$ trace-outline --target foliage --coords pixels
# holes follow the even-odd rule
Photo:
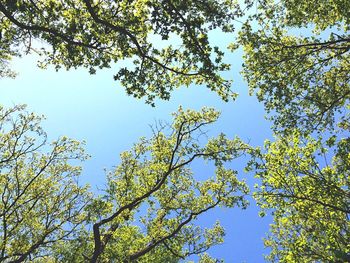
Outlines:
[[[283,1],[263,0],[259,2],[257,14],[251,17],[249,21],[244,25],[240,34],[240,40],[245,49],[243,73],[248,82],[251,93],[256,93],[259,100],[263,102],[267,111],[271,114],[276,130],[285,130],[297,126],[301,129],[307,131],[321,130],[325,128],[332,129],[338,112],[344,116],[350,99],[349,74],[350,65],[349,60],[350,40],[349,36],[350,10],[350,1],[339,0],[325,1],[310,1],[288,0]]]
[[[158,125],[150,139],[142,138],[131,150],[121,154],[121,164],[107,174],[107,185],[103,195],[92,198],[85,187],[80,187],[77,182],[77,177],[80,173],[80,167],[69,164],[71,160],[85,159],[86,157],[79,143],[64,137],[52,143],[48,154],[42,151],[47,149],[46,136],[39,124],[41,117],[34,114],[25,112],[23,105],[8,109],[0,108],[0,185],[1,191],[0,214],[1,218],[0,233],[0,260],[12,262],[34,261],[45,262],[176,262],[191,255],[202,254],[212,246],[223,242],[224,230],[218,222],[211,228],[203,229],[193,223],[199,216],[216,207],[248,206],[244,197],[248,192],[246,184],[238,180],[235,171],[224,167],[224,163],[240,156],[248,147],[238,139],[229,140],[222,134],[209,140],[204,147],[200,141],[205,133],[202,129],[217,120],[219,113],[212,109],[206,108],[199,112],[179,109],[174,115],[173,125]],[[216,168],[214,176],[204,173],[196,176],[190,168],[191,163],[199,159],[214,163]],[[215,262],[208,255],[204,254],[200,257],[202,262]]]
[[[223,241],[224,231],[218,222],[210,229],[202,229],[193,223],[198,216],[218,206],[229,207],[237,206],[246,207],[247,186],[236,178],[237,172],[224,167],[224,163],[238,157],[249,149],[252,157],[247,169],[255,172],[260,181],[255,196],[263,213],[272,212],[274,222],[264,244],[272,249],[268,260],[286,262],[350,262],[349,214],[350,210],[349,176],[350,140],[349,98],[350,2],[345,0],[302,1],[298,0],[257,0],[255,12],[244,22],[239,35],[239,42],[245,50],[243,72],[251,92],[261,101],[272,120],[276,138],[274,142],[267,141],[264,149],[252,149],[238,139],[229,140],[222,134],[202,145],[203,127],[216,121],[219,115],[214,109],[204,108],[201,112],[179,110],[174,116],[173,125],[157,125],[151,138],[142,138],[131,150],[121,154],[121,163],[107,174],[107,184],[104,194],[92,199],[86,207],[87,189],[71,183],[79,173],[79,168],[68,164],[69,159],[86,158],[78,143],[64,137],[53,144],[51,153],[42,154],[38,150],[45,145],[46,138],[38,123],[40,118],[30,114],[17,114],[22,107],[6,110],[0,108],[3,115],[0,138],[2,203],[1,208],[1,260],[36,260],[68,262],[176,262],[198,253],[201,262],[220,262],[205,253],[210,247]],[[227,0],[213,1],[128,0],[114,1],[71,0],[67,1],[49,0],[22,1],[0,1],[0,77],[12,75],[6,64],[12,57],[35,51],[44,56],[41,66],[52,64],[57,68],[87,67],[93,73],[99,68],[106,68],[120,61],[134,62],[132,67],[119,68],[114,79],[121,81],[128,93],[153,105],[156,98],[169,99],[172,89],[183,85],[203,84],[220,95],[225,101],[237,95],[230,90],[230,82],[221,77],[220,72],[231,68],[223,60],[224,53],[210,43],[208,35],[215,30],[233,32],[233,20],[244,15],[244,10],[234,1]],[[216,168],[214,177],[198,176],[191,170],[191,164],[199,159],[213,163]],[[252,7],[252,1],[245,1],[245,6]],[[35,136],[44,139],[41,143],[36,141]],[[18,117],[12,120],[9,116],[14,114]]]
[[[15,55],[9,49],[9,43],[7,43],[3,40],[1,34],[1,30],[0,33],[0,78],[8,77],[12,78],[15,77],[15,73],[12,71],[11,70],[8,65],[12,55]]]
[[[349,215],[350,211],[349,172],[349,100],[350,96],[349,75],[349,59],[350,41],[349,36],[350,12],[349,1],[338,0],[324,1],[310,1],[288,0],[282,1],[262,0],[257,2],[257,10],[243,26],[239,37],[245,51],[244,57],[243,74],[247,81],[251,92],[263,103],[273,122],[273,128],[276,138],[275,142],[267,141],[265,148],[252,151],[253,158],[248,168],[254,171],[260,180],[255,197],[262,209],[261,214],[272,213],[274,222],[264,244],[272,249],[267,259],[274,262],[346,262],[350,261]]]
[[[273,208],[274,223],[271,227],[271,232],[264,244],[272,249],[268,259],[274,262],[344,262],[350,260],[350,225],[349,221],[350,207],[350,183],[349,179],[350,163],[349,159],[350,138],[342,139],[337,142],[332,139],[328,141],[329,145],[337,144],[335,148],[323,145],[321,139],[303,138],[298,130],[291,135],[287,137],[278,137],[275,142],[267,141],[265,146],[266,154],[257,149],[254,154],[256,158],[251,161],[250,168],[255,170],[261,182],[255,196],[264,213]],[[327,160],[333,153],[332,162],[328,164]]]
[[[132,150],[121,154],[121,163],[112,171],[108,175],[106,194],[92,204],[91,208],[96,216],[92,220],[97,222],[93,224],[94,242],[93,252],[91,262],[99,257],[103,262],[113,258],[123,261],[154,262],[169,262],[163,258],[170,254],[175,259],[184,259],[190,255],[202,253],[212,246],[223,241],[224,229],[217,223],[210,229],[203,229],[193,224],[194,220],[203,213],[218,206],[226,207],[241,206],[245,208],[247,204],[243,197],[248,191],[247,186],[236,178],[236,171],[224,168],[224,163],[240,156],[247,146],[237,139],[229,140],[222,133],[216,138],[210,139],[205,147],[201,147],[199,141],[203,133],[202,129],[207,125],[217,120],[219,113],[208,107],[199,112],[189,110],[185,111],[180,108],[178,112],[174,114],[174,123],[170,126],[162,125],[155,130],[151,139],[142,138],[139,143],[135,144]],[[190,164],[197,159],[202,159],[208,162],[213,162],[216,168],[215,175],[206,174],[194,175],[190,168]],[[168,128],[169,135],[165,135]]]
[[[165,0],[131,0],[113,1],[71,0],[67,1],[51,0],[35,0],[31,1],[17,0],[0,1],[0,41],[7,44],[3,49],[9,55],[18,55],[35,51],[40,54],[44,55],[43,66],[49,63],[55,65],[57,69],[63,66],[67,68],[84,66],[88,68],[92,74],[98,68],[106,68],[112,66],[116,62],[126,59],[132,60],[134,65],[130,67],[119,68],[114,78],[119,81],[125,86],[127,93],[139,98],[146,97],[148,103],[153,103],[155,98],[169,99],[171,90],[182,85],[203,84],[217,93],[225,100],[236,96],[230,89],[230,82],[223,79],[219,73],[229,69],[229,65],[223,62],[223,53],[217,46],[213,46],[209,43],[208,34],[216,29],[226,32],[232,32],[234,19],[243,15],[241,8],[234,0],[205,1],[179,0],[175,1]],[[44,40],[43,46],[38,44]]]
[[[1,195],[0,204],[0,262],[14,262],[31,261],[51,253],[55,243],[71,239],[77,234],[85,218],[83,211],[87,198],[86,188],[78,185],[77,178],[81,168],[70,164],[70,160],[86,159],[86,157],[79,143],[64,137],[52,142],[50,147],[46,146],[46,136],[39,124],[41,117],[31,113],[26,113],[23,106],[17,106],[10,109],[0,108],[0,191]],[[44,153],[47,148],[52,148]]]
[[[5,77],[14,78],[16,74],[12,71],[11,70],[8,65],[9,62],[8,61],[9,57],[7,56],[4,58],[1,57],[1,53],[0,55],[0,78],[1,78]],[[6,61],[5,59],[6,57]]]

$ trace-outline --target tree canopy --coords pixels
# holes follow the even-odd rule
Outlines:
[[[267,141],[264,149],[257,149],[251,152],[253,157],[248,168],[255,172],[260,182],[257,186],[255,197],[262,209],[262,215],[271,212],[274,221],[264,244],[272,249],[267,259],[273,262],[348,262],[350,257],[349,222],[350,206],[349,157],[349,54],[350,47],[349,30],[350,15],[348,1],[289,1],[258,1],[257,10],[243,26],[240,35],[240,42],[245,50],[244,57],[243,74],[247,81],[251,92],[262,102],[273,123],[275,142]]]
[[[224,230],[218,222],[211,228],[202,229],[193,223],[199,216],[218,206],[224,207],[247,206],[245,196],[249,192],[245,182],[237,180],[236,171],[225,168],[224,164],[241,155],[249,147],[238,139],[229,139],[223,134],[209,140],[204,147],[198,142],[205,133],[203,129],[218,119],[219,113],[212,109],[206,108],[199,112],[179,109],[174,115],[173,125],[162,125],[155,127],[153,136],[149,139],[143,138],[131,150],[121,154],[121,163],[107,174],[107,185],[103,195],[96,197],[85,188],[78,185],[77,177],[80,172],[80,167],[69,164],[71,159],[85,159],[86,155],[82,151],[79,143],[64,137],[52,143],[52,150],[46,154],[41,152],[46,142],[46,137],[39,124],[41,118],[34,114],[24,112],[23,106],[9,109],[1,108],[0,115],[1,138],[0,157],[1,179],[0,183],[2,195],[0,206],[1,223],[0,228],[1,238],[0,243],[1,261],[20,262],[32,260],[71,262],[128,262],[132,261],[145,262],[176,262],[191,255],[202,254],[212,246],[223,242]],[[215,174],[194,174],[189,166],[195,159],[202,159],[215,165]],[[209,260],[208,256],[203,254],[203,260]]]
[[[257,14],[253,15],[240,32],[240,38],[245,50],[244,58],[243,73],[248,83],[251,93],[255,93],[259,100],[263,102],[268,113],[272,113],[272,117],[276,129],[286,129],[297,126],[301,129],[312,131],[316,129],[333,128],[334,118],[339,111],[345,119],[349,100],[349,52],[350,48],[349,27],[349,1],[338,0],[332,1],[298,1],[290,0],[278,2],[268,0],[259,2]]]
[[[257,181],[254,197],[261,209],[261,216],[269,212],[274,219],[264,243],[271,249],[266,259],[273,262],[350,262],[349,216],[350,212],[349,168],[350,162],[349,76],[350,62],[350,2],[345,0],[302,1],[298,0],[249,0],[239,4],[235,1],[145,0],[98,1],[88,0],[14,0],[0,1],[0,76],[14,76],[7,64],[12,57],[37,52],[43,57],[40,65],[70,68],[85,67],[93,74],[96,70],[114,66],[118,62],[130,62],[128,67],[117,68],[114,78],[122,83],[128,93],[153,105],[156,98],[169,99],[172,89],[192,84],[205,85],[226,101],[236,97],[229,80],[224,79],[221,73],[231,68],[224,60],[224,52],[209,41],[209,35],[217,30],[233,35],[235,18],[245,19],[232,49],[244,48],[242,72],[251,94],[264,104],[268,117],[272,120],[273,140],[267,140],[263,147],[254,148],[237,139],[228,139],[223,133],[203,143],[205,132],[203,128],[217,120],[219,113],[210,107],[198,111],[179,109],[172,124],[160,123],[154,127],[151,138],[141,138],[130,151],[121,153],[121,163],[107,174],[107,183],[102,195],[97,196],[76,182],[81,168],[72,164],[74,160],[84,160],[86,156],[79,142],[63,137],[47,146],[45,134],[39,124],[41,118],[19,106],[10,109],[0,108],[0,187],[2,193],[0,203],[0,261],[17,262],[35,260],[39,262],[176,262],[198,254],[202,262],[218,262],[205,253],[212,246],[223,242],[224,231],[218,222],[210,229],[203,229],[194,223],[198,217],[217,206],[246,208],[248,189],[246,183],[237,179],[237,171],[226,168],[225,164],[249,152],[250,160],[246,169],[255,174]],[[191,163],[200,159],[215,166],[215,174],[195,174],[191,169]]]
[[[304,139],[297,130],[287,137],[277,137],[275,142],[266,141],[265,152],[259,150],[254,153],[255,158],[250,163],[250,168],[254,170],[261,181],[261,185],[257,187],[256,198],[264,213],[272,209],[275,223],[271,226],[271,232],[265,240],[265,245],[271,247],[272,251],[268,258],[273,262],[347,262],[350,258],[350,226],[348,216],[350,212],[349,169],[349,138],[342,139],[335,143],[337,147],[330,152],[329,146],[323,145],[321,138],[317,140],[310,137]]]
[[[87,189],[78,185],[77,177],[80,173],[80,167],[70,164],[72,160],[82,160],[86,157],[79,143],[64,137],[52,142],[49,150],[45,151],[46,136],[40,125],[41,117],[31,113],[26,113],[23,106],[18,106],[8,109],[0,107],[0,190],[1,194],[0,209],[0,262],[22,262],[44,257],[52,252],[56,243],[65,241],[74,238],[79,231],[85,219],[83,211],[88,199]]]
[[[138,98],[145,97],[148,103],[153,103],[155,98],[169,99],[171,90],[182,85],[188,86],[192,83],[205,85],[225,100],[236,96],[230,89],[230,81],[223,79],[220,73],[229,69],[230,65],[223,62],[223,53],[217,46],[213,46],[209,41],[208,34],[214,30],[218,29],[224,32],[234,32],[233,20],[243,15],[243,11],[236,2],[231,0],[209,1],[130,0],[114,1],[71,0],[67,1],[52,0],[16,1],[0,1],[0,34],[1,46],[0,61],[4,62],[8,57],[34,52],[45,55],[41,65],[52,64],[59,68],[63,66],[67,68],[87,67],[93,74],[97,68],[111,67],[116,62],[128,59],[133,63],[133,67],[124,67],[117,69],[114,78],[122,83],[128,93]]]

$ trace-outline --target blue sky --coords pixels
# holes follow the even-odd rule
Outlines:
[[[119,163],[119,153],[128,149],[142,136],[151,136],[149,125],[158,120],[171,121],[171,113],[177,110],[180,104],[184,108],[199,109],[205,106],[214,107],[223,113],[217,123],[210,127],[209,134],[215,135],[220,132],[224,132],[230,137],[237,136],[255,146],[262,145],[264,140],[271,137],[268,123],[264,118],[263,106],[257,102],[255,97],[248,96],[247,86],[239,75],[240,66],[242,62],[240,53],[227,55],[227,61],[233,65],[232,70],[224,75],[234,79],[233,90],[239,92],[239,96],[235,102],[225,103],[214,93],[201,86],[193,86],[173,91],[171,101],[157,101],[155,109],[141,101],[127,96],[122,87],[112,79],[117,67],[98,71],[96,75],[91,75],[84,69],[57,72],[51,68],[43,70],[36,67],[37,58],[33,55],[14,60],[11,67],[20,74],[14,79],[0,79],[0,105],[11,106],[21,103],[27,104],[29,110],[46,115],[43,125],[51,140],[63,135],[87,142],[86,150],[92,157],[83,164],[82,182],[91,184],[92,188],[103,187],[105,177],[103,169],[109,169]],[[220,209],[203,216],[199,221],[202,225],[213,224],[217,219],[221,221],[227,232],[224,244],[209,251],[211,255],[222,258],[229,262],[263,262],[263,253],[268,253],[263,248],[262,238],[267,231],[270,218],[258,218],[258,210],[252,201],[250,208],[245,211],[238,209]],[[242,171],[244,164],[244,160],[238,160],[228,165],[233,168]],[[254,183],[253,175],[240,172],[239,176],[247,180],[251,187]],[[206,168],[196,165],[192,168],[199,174],[207,172]],[[214,41],[222,41],[220,35],[216,35]]]

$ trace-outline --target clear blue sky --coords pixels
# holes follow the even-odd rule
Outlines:
[[[82,182],[91,184],[92,188],[103,187],[104,181],[104,168],[108,169],[118,164],[119,160],[119,153],[130,148],[135,141],[141,136],[147,136],[151,134],[149,126],[156,120],[164,120],[171,121],[171,113],[177,110],[180,104],[184,108],[199,109],[204,106],[210,106],[214,107],[222,112],[220,120],[210,128],[210,134],[225,133],[230,137],[238,136],[256,146],[261,145],[266,138],[271,138],[269,124],[264,118],[264,113],[262,105],[258,103],[255,97],[248,96],[247,85],[242,80],[239,74],[241,63],[241,53],[227,55],[227,60],[233,65],[231,71],[224,75],[234,79],[233,89],[240,94],[236,102],[223,103],[217,95],[203,87],[197,86],[177,90],[173,92],[171,101],[158,101],[155,109],[141,101],[127,96],[121,86],[112,79],[116,69],[99,70],[96,75],[89,75],[85,69],[72,70],[68,72],[63,70],[57,72],[52,69],[42,70],[36,67],[36,57],[30,56],[14,60],[12,68],[19,73],[16,79],[0,79],[0,104],[7,106],[22,103],[27,104],[29,110],[45,115],[47,119],[43,124],[51,140],[63,135],[87,142],[86,151],[93,157],[83,164]],[[250,208],[244,211],[237,209],[219,209],[203,216],[199,222],[204,225],[215,223],[217,219],[221,221],[227,232],[224,244],[216,247],[209,251],[211,255],[222,258],[227,262],[264,262],[263,254],[268,252],[263,249],[262,238],[267,231],[270,218],[258,218],[258,210],[252,201]],[[241,159],[228,165],[233,168],[242,171],[244,164]],[[254,183],[253,175],[241,172],[239,176],[246,179],[252,187]],[[197,165],[193,168],[200,174],[206,173],[207,169]],[[219,35],[214,35],[214,41],[222,42],[223,46],[227,44]]]

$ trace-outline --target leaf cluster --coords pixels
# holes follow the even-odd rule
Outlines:
[[[349,52],[350,48],[349,31],[349,2],[340,0],[328,1],[310,1],[288,0],[279,2],[266,0],[257,2],[257,12],[244,24],[240,33],[240,42],[245,49],[243,74],[248,82],[251,94],[255,94],[264,105],[269,117],[273,122],[275,141],[267,141],[264,148],[251,151],[252,158],[247,169],[254,171],[260,182],[256,186],[255,197],[262,210],[261,214],[271,213],[274,221],[264,244],[272,250],[267,259],[274,262],[348,262],[350,253],[349,241],[349,206],[350,202],[349,187],[349,111]]]
[[[204,263],[212,259],[204,253],[212,246],[223,242],[224,230],[218,221],[212,228],[202,228],[195,224],[196,219],[203,214],[217,207],[235,207],[246,208],[248,189],[246,183],[237,179],[235,170],[225,168],[225,163],[237,158],[247,150],[248,146],[238,139],[229,139],[223,134],[211,139],[204,146],[199,139],[206,134],[203,129],[218,119],[219,113],[211,108],[204,108],[200,111],[185,110],[181,108],[174,115],[174,122],[170,125],[162,125],[153,129],[153,135],[150,139],[143,138],[129,151],[122,153],[120,164],[107,174],[107,184],[103,195],[94,196],[87,187],[77,184],[82,167],[71,164],[77,160],[83,160],[87,157],[79,143],[66,137],[61,138],[47,146],[46,135],[40,125],[42,117],[26,112],[24,105],[8,109],[0,108],[0,184],[1,190],[0,213],[0,260],[12,262],[34,261],[43,262],[177,262],[190,256],[200,254]],[[190,166],[192,162],[200,159],[212,163],[216,167],[215,174],[204,173],[195,175]]]
[[[233,19],[243,15],[243,11],[235,1],[231,0],[209,1],[196,1],[184,0],[180,1],[158,0],[132,0],[112,1],[72,0],[66,1],[52,0],[14,1],[0,2],[0,37],[3,48],[4,56],[0,56],[4,61],[13,56],[34,52],[44,55],[41,67],[51,63],[58,69],[63,66],[68,68],[87,67],[92,74],[98,69],[111,67],[115,63],[127,59],[133,62],[133,67],[122,67],[116,73],[114,78],[122,83],[128,94],[138,98],[146,98],[146,102],[154,105],[154,98],[169,99],[171,90],[184,85],[188,87],[191,83],[205,85],[226,101],[237,95],[230,90],[230,81],[221,78],[220,72],[230,69],[229,64],[223,62],[223,52],[216,46],[209,44],[208,34],[214,30],[218,29],[224,32],[233,32]]]

